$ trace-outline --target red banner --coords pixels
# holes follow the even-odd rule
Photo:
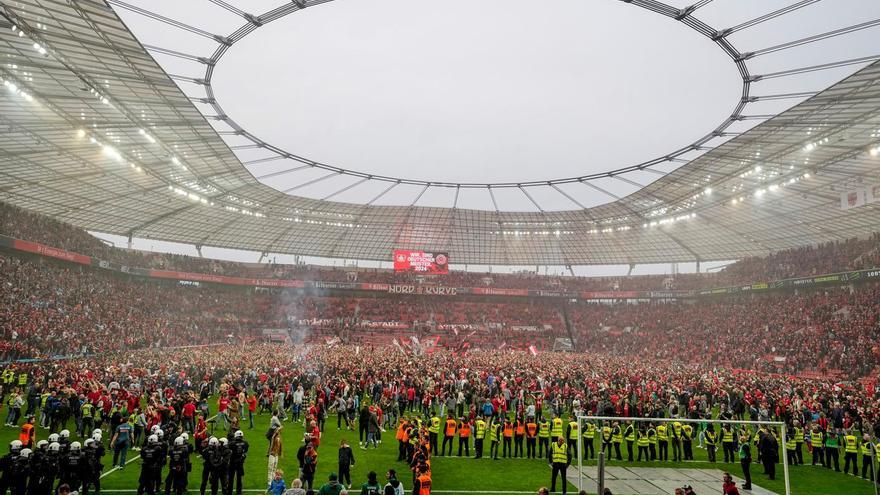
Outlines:
[[[394,268],[395,272],[410,272],[426,274],[448,274],[448,253],[443,252],[431,253],[422,251],[400,250],[395,250],[393,254]]]
[[[12,247],[19,250],[72,262],[87,265],[91,265],[91,257],[47,246],[37,243],[15,239],[13,243]]]

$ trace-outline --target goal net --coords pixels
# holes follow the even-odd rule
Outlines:
[[[784,479],[785,495],[790,495],[789,470],[785,446],[788,439],[785,424],[781,422],[764,421],[687,419],[683,418],[654,418],[587,416],[577,416],[577,440],[570,439],[575,435],[568,434],[567,440],[572,448],[573,466],[577,466],[577,489],[600,493],[604,489],[607,465],[627,467],[631,448],[634,462],[647,462],[649,467],[666,467],[674,459],[693,458],[693,454],[698,445],[705,446],[706,454],[699,453],[701,460],[709,461],[709,445],[715,442],[714,456],[721,471],[728,465],[736,467],[731,474],[736,476],[739,471],[738,443],[743,440],[750,442],[752,458],[757,459],[756,442],[760,435],[769,434],[774,435],[779,447],[779,461]],[[725,464],[721,462],[726,457],[732,457],[733,464]],[[690,444],[686,445],[685,438],[690,438]]]

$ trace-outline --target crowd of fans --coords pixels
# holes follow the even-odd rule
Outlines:
[[[391,284],[424,283],[455,287],[487,287],[516,289],[583,291],[634,290],[687,290],[752,283],[870,268],[880,266],[880,232],[866,239],[852,239],[776,252],[766,257],[754,257],[741,260],[713,273],[611,277],[546,276],[533,273],[501,274],[455,271],[447,275],[431,276],[408,273],[396,273],[391,270],[264,263],[241,263],[181,255],[146,252],[112,247],[83,230],[53,219],[0,202],[0,234],[31,241],[129,266],[231,276],[296,279],[310,281],[387,283]]]
[[[331,341],[367,346],[393,344],[440,347],[461,351],[474,348],[550,350],[562,340],[571,340],[577,349],[614,355],[693,362],[769,372],[810,373],[853,379],[873,374],[880,350],[877,344],[880,315],[880,285],[876,284],[802,292],[632,304],[561,303],[549,299],[509,300],[476,300],[460,297],[389,296],[369,297],[307,295],[291,290],[271,290],[213,285],[192,286],[121,275],[109,271],[47,261],[38,257],[0,256],[0,360],[103,353],[117,350],[262,340],[265,329],[298,343],[321,344]]]

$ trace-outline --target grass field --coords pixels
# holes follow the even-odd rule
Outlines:
[[[501,460],[433,457],[432,461],[434,493],[534,493],[538,487],[549,484],[550,470],[544,460],[506,459]],[[336,415],[331,415],[327,422],[319,451],[316,485],[327,480],[329,473],[337,470],[336,454],[340,439],[345,438],[352,444],[357,462],[352,470],[352,493],[360,493],[360,487],[369,471],[376,471],[382,480],[387,469],[394,468],[410,494],[412,478],[405,464],[397,461],[397,443],[391,430],[383,434],[383,442],[378,449],[362,450],[358,448],[357,431],[336,430]],[[790,467],[792,493],[799,495],[821,495],[832,494],[865,495],[874,494],[873,484],[859,478],[807,465]],[[264,434],[268,426],[269,415],[255,418],[255,428],[249,431],[245,422],[245,438],[250,444],[250,453],[245,467],[246,487],[249,491],[265,491],[267,476],[266,440]],[[140,462],[136,452],[129,452],[129,462],[125,470],[111,470],[112,452],[104,458],[105,474],[102,480],[102,490],[109,493],[135,491],[140,470]],[[280,464],[288,484],[297,472],[296,451],[301,444],[303,429],[300,424],[285,422],[283,431],[284,451]],[[705,450],[694,448],[695,461],[684,463],[633,463],[614,461],[608,465],[662,467],[716,468],[729,471],[737,477],[742,474],[738,463],[708,463]],[[753,482],[778,493],[784,493],[782,466],[778,466],[776,480],[771,482],[761,475],[762,467],[754,463],[752,468]],[[201,479],[202,461],[195,457],[189,483],[189,493],[197,493]],[[0,440],[6,444],[17,436],[17,430],[5,426],[0,432]],[[38,439],[47,437],[47,431],[39,428]],[[569,492],[578,492],[569,484]],[[584,487],[589,491],[595,487]]]

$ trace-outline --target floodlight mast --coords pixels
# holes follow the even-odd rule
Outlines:
[[[578,432],[577,448],[578,452],[578,490],[583,490],[583,457],[582,453],[583,447],[583,425],[588,421],[603,421],[669,423],[693,423],[697,424],[705,422],[721,424],[742,425],[765,425],[781,428],[781,446],[785,445],[787,440],[786,423],[779,421],[722,420],[722,419],[715,420],[680,418],[657,418],[580,415],[577,416]],[[785,495],[791,495],[787,456],[782,456],[785,491]],[[601,472],[599,478],[600,494],[604,479]],[[877,488],[875,482],[875,493]]]

